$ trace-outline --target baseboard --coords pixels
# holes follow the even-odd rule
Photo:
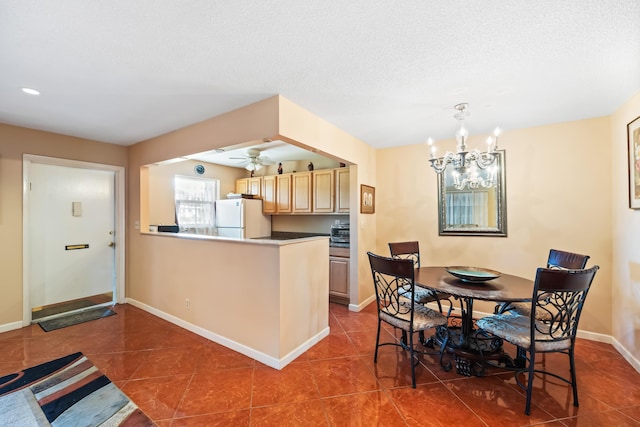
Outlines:
[[[610,337],[612,342],[611,343],[627,362],[631,364],[637,372],[640,372],[640,361],[631,354],[618,340],[613,337]]]
[[[131,298],[126,298],[127,303],[192,332],[244,355],[260,362],[268,366],[279,370],[283,368],[297,357],[305,352],[322,339],[329,335],[329,326],[302,344],[284,357],[279,359],[256,350],[243,344],[241,344],[172,315],[164,312],[153,307]]]
[[[24,326],[22,321],[17,321],[15,322],[8,323],[6,324],[0,325],[0,333],[6,332],[22,328]]]
[[[316,344],[321,340],[330,334],[330,327],[327,327],[318,334],[317,334],[295,349],[284,357],[280,359],[279,367],[273,367],[279,370],[283,368],[305,352]]]
[[[350,311],[359,312],[362,310],[372,302],[376,299],[375,293],[374,295],[373,295],[366,299],[361,303],[356,305],[357,304],[349,304],[348,308],[349,308]]]

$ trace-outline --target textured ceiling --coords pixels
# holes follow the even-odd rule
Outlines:
[[[451,139],[456,128],[452,105],[469,101],[472,111],[466,125],[472,133],[487,133],[496,125],[509,129],[608,115],[640,89],[640,0],[437,1],[375,0],[332,1],[322,0],[192,0],[188,1],[160,0],[1,0],[0,5],[0,122],[124,145],[132,144],[206,119],[278,93],[373,146],[384,147],[420,143],[430,136]],[[24,95],[19,89],[25,85],[42,91],[39,97]]]

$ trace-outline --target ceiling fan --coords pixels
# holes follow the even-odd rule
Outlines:
[[[273,165],[275,162],[267,157],[265,156],[260,156],[261,151],[257,149],[252,148],[247,150],[247,155],[240,157],[230,157],[230,159],[234,159],[243,160],[239,164],[244,166],[247,170],[251,171],[256,170],[260,170],[264,166],[269,165]]]

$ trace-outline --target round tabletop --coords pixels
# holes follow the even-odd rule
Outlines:
[[[507,274],[503,274],[499,277],[485,282],[467,282],[453,276],[445,270],[445,267],[430,267],[421,267],[415,271],[415,285],[461,297],[467,297],[480,300],[512,302],[523,301],[530,301],[532,298],[534,284],[533,280]]]

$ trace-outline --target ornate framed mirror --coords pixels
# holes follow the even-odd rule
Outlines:
[[[461,179],[453,167],[448,167],[438,175],[438,201],[439,235],[499,236],[507,237],[505,166],[505,150],[498,150],[495,163],[484,169],[474,169],[467,174],[469,179]]]

